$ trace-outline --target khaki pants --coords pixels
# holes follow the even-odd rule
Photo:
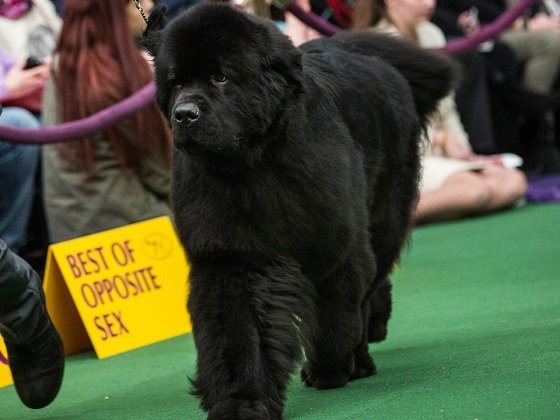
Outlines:
[[[519,30],[508,30],[503,33],[500,39],[510,47],[514,52],[516,56],[524,65],[523,77],[523,81],[526,87],[540,93],[550,93],[558,77],[560,69],[560,33],[550,30],[529,31]]]

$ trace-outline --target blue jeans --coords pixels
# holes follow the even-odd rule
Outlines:
[[[10,143],[0,141],[0,237],[5,241],[12,251],[17,252],[20,245],[24,239],[33,201],[36,174],[39,162],[40,150],[39,146],[33,146]],[[40,128],[41,124],[37,118],[27,110],[13,107],[6,107],[0,116],[0,125],[6,125],[23,128]]]

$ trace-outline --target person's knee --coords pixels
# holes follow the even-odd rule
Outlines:
[[[5,107],[0,117],[0,124],[5,125],[22,128],[40,128],[41,124],[38,118],[33,114],[29,111],[23,108],[15,107]]]
[[[503,185],[507,197],[509,197],[512,202],[517,200],[525,196],[527,192],[528,184],[526,176],[521,171],[515,170],[511,170],[506,172],[504,176]]]
[[[491,187],[493,204],[492,207],[499,208],[510,206],[526,195],[528,185],[526,177],[521,171],[517,170],[502,169],[493,171],[491,175],[487,174],[486,178],[488,183]]]
[[[553,30],[538,30],[540,31],[531,32],[536,39],[535,45],[535,49],[551,59],[560,57],[560,34]]]
[[[491,202],[492,197],[491,190],[487,184],[481,180],[476,182],[472,182],[469,186],[466,186],[463,196],[463,200],[466,207],[471,209],[475,212],[481,211],[487,208]]]

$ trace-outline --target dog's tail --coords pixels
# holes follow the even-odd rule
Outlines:
[[[454,87],[459,78],[460,73],[459,66],[455,61],[438,51],[423,49],[412,43],[400,38],[384,34],[369,32],[342,32],[333,37],[344,45],[346,50],[357,54],[379,57],[393,66],[403,75],[410,85],[418,114],[423,121],[437,108],[439,100],[446,96]]]

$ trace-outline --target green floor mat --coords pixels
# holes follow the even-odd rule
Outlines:
[[[376,376],[356,381],[341,389],[322,391],[305,388],[295,374],[290,384],[285,411],[285,419],[355,419],[560,419],[560,205],[535,205],[485,217],[415,228],[411,242],[394,274],[394,314],[390,323],[388,340],[370,348],[380,372]],[[186,335],[103,360],[97,360],[92,351],[68,357],[64,384],[58,399],[49,407],[34,412],[21,405],[12,386],[0,389],[0,419],[204,419],[205,415],[198,407],[198,400],[189,394],[188,376],[194,375],[195,353],[191,335]]]

